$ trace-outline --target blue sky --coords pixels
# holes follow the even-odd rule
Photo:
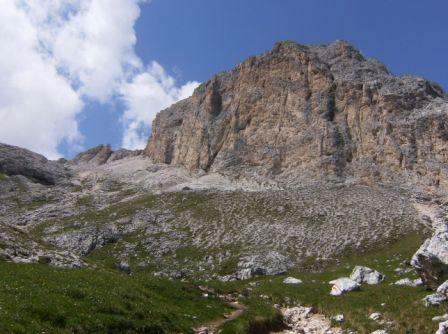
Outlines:
[[[448,89],[448,1],[394,1],[378,0],[374,2],[354,0],[333,1],[329,0],[298,1],[294,0],[231,0],[221,1],[199,0],[154,0],[149,4],[143,5],[140,17],[136,24],[137,41],[136,52],[145,61],[156,60],[182,83],[188,80],[204,81],[217,72],[230,69],[245,58],[270,49],[277,40],[293,40],[303,44],[330,42],[342,38],[353,44],[367,56],[378,58],[396,74],[416,74],[437,82]],[[112,142],[116,147],[120,141],[119,132],[114,123],[115,114],[96,112],[86,121],[82,123],[87,132],[95,133],[95,124],[102,119],[106,126],[87,139],[89,146],[104,142]]]
[[[248,57],[270,49],[277,40],[293,40],[300,43],[327,43],[341,38],[358,47],[365,56],[379,59],[395,74],[414,74],[436,81],[448,91],[448,0],[378,0],[374,1],[354,0],[222,0],[81,0],[78,8],[67,7],[68,0],[41,1],[23,0],[25,6],[14,5],[10,2],[0,3],[0,46],[11,51],[9,63],[0,57],[0,75],[7,79],[0,83],[0,90],[9,93],[0,100],[0,119],[6,120],[0,126],[0,141],[29,148],[52,158],[59,156],[71,157],[78,151],[103,143],[110,143],[114,147],[126,146],[131,148],[142,147],[150,132],[150,124],[157,111],[190,94],[194,87],[216,73],[230,68]],[[17,73],[34,84],[13,92],[14,83],[7,80]],[[10,64],[22,63],[16,68]],[[23,64],[30,64],[24,71]],[[40,45],[47,47],[42,52]]]
[[[304,44],[332,42],[337,39],[347,40],[358,48],[367,56],[377,58],[382,61],[396,74],[410,73],[424,76],[439,83],[448,89],[448,1],[444,0],[415,1],[411,0],[377,0],[373,1],[353,0],[314,0],[310,1],[290,0],[228,0],[224,1],[196,0],[153,0],[150,4],[142,7],[142,13],[136,25],[138,39],[137,52],[143,59],[156,59],[166,68],[171,70],[178,69],[182,75],[182,79],[191,79],[203,81],[215,73],[230,68],[243,59],[271,48],[276,41],[288,39]]]

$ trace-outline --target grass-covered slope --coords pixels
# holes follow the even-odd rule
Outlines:
[[[23,265],[0,262],[0,333],[190,333],[193,325],[220,317],[229,310],[228,306],[213,298],[206,298],[194,286],[172,281],[156,280],[148,276],[131,276],[117,272],[91,269],[58,269],[43,265]]]
[[[237,320],[225,324],[222,329],[224,333],[256,333],[260,328],[273,327],[280,324],[281,320],[273,307],[273,304],[295,306],[299,305],[310,306],[329,317],[339,314],[345,314],[345,323],[335,325],[354,330],[358,333],[370,333],[375,330],[387,328],[389,333],[401,333],[411,334],[434,333],[439,324],[431,321],[432,317],[448,313],[448,305],[426,308],[420,300],[431,292],[422,287],[416,288],[392,285],[396,280],[406,277],[417,277],[411,273],[400,275],[395,272],[396,268],[403,267],[403,262],[409,259],[415,250],[422,243],[422,236],[414,233],[403,238],[397,242],[384,248],[380,247],[361,254],[347,254],[338,265],[327,269],[323,272],[315,273],[291,272],[290,275],[302,279],[304,283],[297,285],[288,285],[283,283],[285,276],[267,277],[241,282],[219,282],[209,283],[216,291],[245,296],[239,301],[247,306],[246,313]],[[349,276],[354,265],[365,265],[377,269],[386,275],[386,282],[376,285],[363,285],[360,291],[353,292],[340,296],[333,296],[329,294],[331,286],[328,282],[338,277]],[[381,324],[369,319],[369,315],[374,312],[383,312],[386,321],[390,321],[390,325]]]

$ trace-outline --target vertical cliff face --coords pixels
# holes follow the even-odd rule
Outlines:
[[[359,51],[344,42],[338,41],[329,45],[305,46],[290,42],[277,43],[273,50],[245,61],[232,70],[217,75],[196,89],[193,96],[159,113],[153,123],[152,134],[145,152],[156,162],[184,165],[188,168],[237,173],[252,173],[284,180],[341,179],[352,177],[370,182],[399,180],[404,177],[429,186],[447,186],[448,99],[439,86],[424,79],[413,77],[395,77],[378,61],[364,58]]]

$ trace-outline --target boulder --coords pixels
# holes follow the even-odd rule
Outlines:
[[[125,261],[120,261],[116,266],[118,270],[119,270],[128,274],[132,273],[131,272],[131,269],[129,263]]]
[[[283,283],[286,284],[299,284],[303,283],[302,280],[292,277],[288,277],[284,279]]]
[[[437,293],[448,297],[448,280],[446,281],[439,286],[436,291]]]
[[[377,271],[367,267],[361,266],[356,266],[353,270],[350,276],[350,279],[360,284],[364,283],[371,284],[377,284],[382,282],[385,278],[385,276]]]
[[[437,334],[448,334],[448,321],[445,321],[440,323],[439,324],[438,330],[434,333]]]
[[[385,330],[377,330],[371,333],[372,334],[387,334],[389,333]]]
[[[374,321],[378,322],[383,318],[383,314],[378,312],[376,312],[372,313],[369,317],[369,319],[370,319]]]
[[[412,280],[408,278],[403,278],[405,279],[401,279],[395,282],[394,285],[402,286],[417,287],[422,285],[423,283],[422,279],[420,278]]]
[[[333,284],[330,294],[336,296],[352,291],[359,290],[361,286],[359,283],[347,277],[343,277],[329,282],[331,284]]]
[[[444,295],[436,293],[427,296],[423,298],[423,301],[426,307],[433,306],[438,306],[444,302],[448,300],[448,297]]]
[[[311,307],[307,307],[297,306],[299,307],[285,308],[280,310],[284,318],[284,322],[290,330],[283,333],[302,333],[306,334],[325,333],[342,334],[342,330],[339,328],[332,328],[331,321],[321,314],[315,314]]]
[[[443,282],[448,279],[448,232],[438,232],[429,239],[427,239],[414,255],[410,263],[421,277],[424,283],[434,290]]]
[[[331,319],[334,321],[338,323],[340,323],[344,322],[345,318],[343,314],[339,314],[335,316]]]
[[[445,314],[441,316],[436,316],[432,318],[432,321],[435,322],[439,322],[448,321],[448,314]]]

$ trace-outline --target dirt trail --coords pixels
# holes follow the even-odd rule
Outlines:
[[[231,321],[236,319],[243,315],[246,309],[244,305],[239,303],[237,300],[232,300],[232,297],[227,295],[215,295],[220,299],[226,302],[230,306],[235,310],[223,316],[224,317],[202,324],[194,329],[196,333],[201,334],[212,334],[219,333],[218,328],[224,324]],[[214,293],[214,291],[210,289],[204,287],[200,287],[201,290],[210,293]]]

